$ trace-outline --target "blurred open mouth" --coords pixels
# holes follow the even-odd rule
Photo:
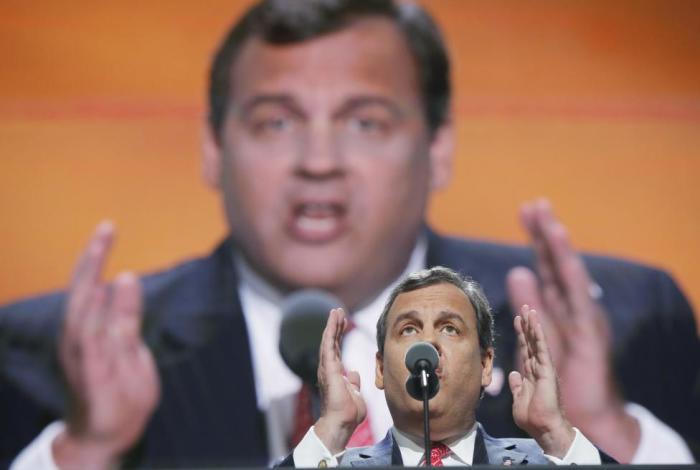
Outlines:
[[[338,237],[345,231],[346,225],[346,207],[342,203],[331,201],[303,201],[293,205],[290,218],[288,225],[289,232],[294,239],[306,243],[323,243],[331,241]]]

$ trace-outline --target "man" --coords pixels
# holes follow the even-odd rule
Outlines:
[[[225,38],[211,67],[210,114],[204,146],[204,170],[208,182],[221,191],[232,235],[210,256],[143,279],[140,287],[129,274],[106,295],[101,273],[115,229],[109,224],[99,227],[76,272],[68,297],[57,295],[23,302],[1,311],[2,339],[2,458],[9,460],[50,421],[67,415],[67,428],[51,427],[42,437],[44,456],[105,461],[124,456],[131,463],[149,465],[259,464],[285,452],[294,419],[286,410],[291,409],[301,383],[283,364],[276,349],[280,301],[287,292],[304,287],[320,287],[337,295],[352,313],[355,327],[343,346],[354,351],[348,366],[371,376],[366,366],[374,355],[374,325],[390,288],[403,274],[437,264],[467,271],[485,287],[495,305],[497,329],[502,340],[495,371],[510,372],[516,351],[508,304],[530,303],[542,313],[563,382],[563,404],[574,423],[605,450],[623,462],[665,448],[675,458],[687,451],[680,437],[645,410],[650,410],[692,440],[698,432],[690,417],[700,404],[693,392],[699,351],[692,312],[673,282],[664,273],[613,260],[589,257],[583,264],[545,202],[525,205],[522,216],[535,248],[535,257],[526,249],[442,237],[425,228],[424,212],[430,193],[449,181],[453,141],[449,104],[449,63],[437,28],[420,8],[378,0],[360,2],[330,0],[302,2],[265,1],[250,10]],[[150,409],[160,382],[160,398],[151,418],[142,423],[126,419],[135,428],[145,426],[140,440],[129,426],[92,421],[93,413],[120,418],[129,414],[104,410],[91,399],[102,394],[84,387],[67,401],[55,354],[62,323],[61,358],[78,386],[92,373],[83,350],[110,328],[95,320],[99,328],[68,328],[72,320],[115,310],[114,303],[128,306],[127,315],[106,315],[110,318],[133,318],[143,306],[143,339],[154,356],[158,382],[142,354],[126,358],[126,370],[138,358],[136,384],[148,384],[131,409]],[[514,433],[508,388],[491,386],[480,408],[481,420],[498,436]],[[372,434],[380,438],[392,423],[382,398],[365,387]],[[120,350],[142,351],[140,339],[109,332],[127,346],[110,348],[108,357],[120,364]],[[581,371],[585,369],[586,395],[579,396]],[[633,400],[647,408],[630,407],[625,400]],[[667,357],[687,358],[670,365]]]
[[[322,400],[322,415],[284,464],[305,467],[344,465],[381,466],[397,465],[418,466],[426,463],[422,402],[409,395],[406,384],[410,374],[403,362],[408,349],[418,342],[429,342],[439,352],[439,363],[435,371],[440,383],[439,391],[430,401],[430,437],[433,442],[430,457],[431,465],[516,464],[539,464],[554,463],[601,464],[601,455],[565,418],[559,407],[556,376],[536,312],[525,305],[514,321],[522,372],[512,371],[508,382],[513,393],[513,416],[517,424],[535,439],[536,443],[526,439],[493,439],[476,421],[476,411],[483,389],[491,383],[494,353],[493,319],[488,302],[479,285],[442,266],[411,274],[394,289],[377,324],[376,387],[383,390],[395,424],[383,441],[372,447],[346,450],[347,443],[354,429],[364,418],[366,411],[360,392],[360,379],[356,371],[349,371],[345,376],[340,355],[340,341],[347,322],[342,308],[331,311],[321,344],[318,374]]]

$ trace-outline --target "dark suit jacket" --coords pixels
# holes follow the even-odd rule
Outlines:
[[[495,438],[487,434],[479,423],[476,433],[472,465],[547,465],[551,462],[545,457],[542,449],[533,439],[523,438]],[[348,449],[343,455],[339,463],[340,466],[351,467],[376,467],[403,466],[403,462],[399,447],[390,430],[383,440],[372,446]],[[282,467],[294,467],[293,455],[291,454],[278,465]],[[601,451],[601,461],[605,463],[614,463],[615,461]]]
[[[133,464],[152,466],[259,465],[267,462],[264,420],[257,407],[248,339],[237,291],[237,281],[233,263],[234,247],[227,240],[207,258],[196,259],[143,279],[145,294],[144,335],[156,358],[162,383],[162,399],[141,440],[129,457]],[[668,275],[660,271],[627,262],[599,257],[585,258],[593,277],[604,289],[603,305],[608,309],[614,338],[613,360],[622,391],[628,400],[639,402],[684,435],[697,453],[700,431],[693,418],[700,416],[700,351],[694,318],[688,303]],[[13,458],[49,422],[63,415],[65,396],[58,371],[55,349],[62,318],[64,294],[58,293],[17,303],[0,309],[0,466]],[[496,312],[497,336],[497,364],[509,372],[514,347],[512,321],[504,287],[505,274],[514,265],[530,265],[533,257],[527,248],[448,238],[429,233],[428,265],[446,265],[469,275],[482,284]],[[495,436],[519,435],[511,417],[511,399],[507,385],[498,397],[485,396],[477,416]]]

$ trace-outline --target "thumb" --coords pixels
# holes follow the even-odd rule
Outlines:
[[[522,392],[522,388],[523,382],[522,377],[520,373],[516,371],[511,371],[508,377],[509,384],[514,400],[519,399]]]
[[[542,300],[539,288],[539,282],[535,274],[531,269],[522,266],[518,266],[511,269],[508,273],[506,279],[506,287],[511,308],[511,311],[517,314],[523,305],[528,305],[532,308],[538,311],[542,311]]]
[[[361,383],[360,374],[356,371],[352,370],[347,372],[346,376],[347,380],[356,392],[360,392]]]

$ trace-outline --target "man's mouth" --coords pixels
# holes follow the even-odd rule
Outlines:
[[[293,238],[306,243],[322,243],[331,241],[340,235],[345,230],[346,224],[346,209],[344,205],[338,202],[320,201],[306,201],[295,204],[292,209],[292,215],[288,224],[289,231]]]

